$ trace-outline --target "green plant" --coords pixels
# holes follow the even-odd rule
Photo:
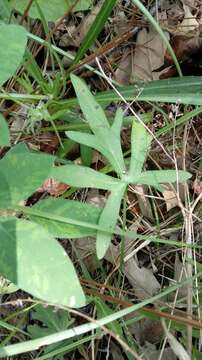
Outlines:
[[[93,134],[70,131],[66,135],[73,140],[96,149],[107,158],[117,176],[113,177],[101,173],[87,167],[71,164],[53,167],[54,157],[44,154],[30,152],[25,145],[20,144],[12,148],[0,162],[1,191],[0,196],[0,207],[5,210],[14,211],[14,216],[5,216],[0,219],[0,231],[2,238],[1,245],[1,272],[11,281],[21,288],[38,297],[50,302],[77,307],[84,305],[84,296],[71,261],[53,236],[74,238],[89,235],[96,235],[96,243],[97,255],[99,259],[103,257],[109,246],[119,213],[120,204],[129,184],[146,184],[162,190],[162,183],[176,182],[177,176],[179,181],[186,181],[190,176],[188,172],[170,170],[164,171],[144,171],[143,166],[152,139],[143,125],[134,120],[131,138],[131,157],[129,170],[125,164],[121,147],[120,137],[123,115],[122,110],[118,109],[113,124],[110,126],[103,110],[91,94],[84,82],[72,74],[72,80],[81,108]],[[104,209],[98,209],[90,205],[63,199],[49,199],[40,201],[30,209],[31,220],[19,219],[17,210],[27,213],[27,207],[18,207],[19,202],[26,199],[49,177],[50,177],[75,187],[89,187],[108,190],[110,194]],[[66,217],[68,223],[57,222],[60,216]],[[58,290],[52,291],[53,278]],[[2,139],[5,143],[5,135]]]

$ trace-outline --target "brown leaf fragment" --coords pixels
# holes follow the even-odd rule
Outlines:
[[[159,79],[159,73],[155,71],[163,66],[164,62],[164,58],[166,51],[166,47],[165,43],[161,38],[159,34],[151,26],[148,31],[144,28],[138,33],[137,38],[136,47],[134,53],[132,67],[131,83],[135,82],[139,80],[155,80]],[[168,32],[165,32],[165,35],[169,38]]]
[[[201,194],[202,192],[202,181],[201,181],[197,178],[196,178],[193,183],[192,187],[194,191],[197,196]],[[199,200],[202,201],[202,198]]]
[[[50,194],[52,196],[56,196],[56,197],[61,195],[70,188],[70,186],[66,184],[59,182],[51,178],[48,178],[43,184],[37,191],[40,192],[46,192]]]
[[[86,15],[80,25],[76,28],[72,35],[72,37],[74,44],[75,45],[79,47],[79,46],[86,35],[90,29],[94,21],[102,6],[103,2],[103,0],[100,0],[94,7],[87,16]]]
[[[131,54],[130,52],[126,52],[122,57],[118,66],[118,67],[115,72],[114,77],[115,81],[116,81],[120,84],[124,85],[128,85],[130,80],[131,72]]]
[[[184,12],[184,17],[183,21],[179,24],[176,30],[176,32],[178,35],[182,34],[190,33],[190,32],[195,30],[199,27],[199,23],[196,19],[194,15],[192,13],[189,6],[188,6],[184,4],[183,6]]]

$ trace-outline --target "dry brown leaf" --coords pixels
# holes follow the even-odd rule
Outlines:
[[[72,36],[74,43],[74,45],[79,46],[84,38],[88,32],[95,19],[101,8],[103,3],[103,0],[100,0],[93,8],[87,16],[85,16],[83,20],[76,30],[73,32]]]
[[[182,0],[180,1],[184,4],[182,5],[186,5],[191,8],[196,9],[199,2],[198,0]]]
[[[160,321],[158,320],[151,319],[147,318],[144,318],[137,322],[135,322],[129,326],[130,331],[135,337],[138,343],[142,346],[148,343],[151,344],[155,344],[160,343],[163,337],[164,333],[164,331]],[[152,345],[151,348],[153,348],[154,351],[156,347]],[[133,313],[132,316],[128,317],[129,318],[135,317]]]
[[[139,268],[137,261],[134,256],[127,260],[124,264],[124,274],[133,288],[136,296],[141,300],[153,295],[160,290],[160,285],[154,275],[152,271],[144,267]],[[117,266],[118,262],[120,254],[120,246],[114,246],[112,243],[105,256],[105,259]],[[125,249],[129,249],[133,241],[132,239],[127,239],[126,237],[125,242]],[[135,231],[134,228],[131,230]]]
[[[177,282],[181,282],[185,280],[186,280],[187,277],[185,271],[185,267],[181,261],[180,261],[178,253],[176,253],[175,261],[174,274],[174,280]],[[187,295],[187,286],[183,286],[178,289],[179,298],[180,297],[186,297]]]
[[[163,66],[164,62],[164,58],[166,51],[166,47],[165,43],[161,38],[159,34],[150,26],[149,31],[143,29],[138,33],[137,38],[136,47],[134,53],[133,59],[132,68],[131,82],[135,82],[139,80],[152,80],[159,79],[160,73],[154,71]],[[168,32],[165,32],[165,35],[169,38]]]
[[[197,196],[201,194],[202,192],[202,181],[200,181],[200,180],[196,178],[193,183],[192,187],[194,191]],[[202,201],[202,198],[199,200]]]
[[[145,186],[141,185],[137,185],[133,187],[136,192],[136,196],[138,200],[138,202],[141,212],[142,215],[148,219],[153,220],[154,220],[154,217],[152,211],[151,205],[149,199],[146,195],[147,195],[147,191]]]
[[[179,205],[178,203],[178,199],[176,195],[176,193],[170,185],[168,185],[164,188],[166,189],[162,192],[162,194],[165,200],[166,204],[167,211],[168,211],[175,207]]]
[[[181,33],[181,35],[195,31],[198,27],[199,29],[199,24],[195,17],[191,12],[190,7],[184,4],[183,5],[184,13],[184,17],[183,21],[179,24],[176,30],[177,30],[177,34],[180,35]]]
[[[165,189],[162,193],[163,196],[165,200],[166,204],[167,211],[168,211],[177,206],[179,206],[179,203],[178,198],[176,192],[176,190],[172,187],[175,185],[166,184],[168,185],[164,185],[164,189]],[[178,184],[179,197],[182,202],[184,201],[184,185],[181,183]]]
[[[48,178],[39,189],[36,190],[39,192],[46,192],[53,196],[57,196],[56,197],[61,195],[70,188],[70,186],[66,184],[59,182],[51,178]]]
[[[123,55],[117,69],[116,70],[114,76],[114,80],[118,82],[120,84],[125,85],[129,84],[130,79],[131,75],[131,52],[128,52]]]

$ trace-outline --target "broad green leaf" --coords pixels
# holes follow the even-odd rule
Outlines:
[[[133,179],[137,178],[140,174],[143,168],[144,163],[146,159],[147,154],[152,138],[149,134],[148,132],[142,124],[134,121],[133,124],[132,128],[131,141],[131,153],[130,170],[129,172],[130,182],[133,182]]]
[[[17,205],[19,201],[27,199],[34,191],[36,191],[49,176],[51,169],[53,163],[54,157],[43,153],[33,153],[28,150],[24,144],[19,144],[11,149],[1,161],[0,159],[0,208],[8,208]]]
[[[90,168],[78,165],[65,165],[58,167],[54,167],[51,172],[51,177],[58,181],[65,183],[71,186],[78,187],[85,187],[103,189],[108,190],[113,189],[116,185],[121,184],[119,180],[107,175],[101,173]]]
[[[6,121],[2,115],[1,113],[0,115],[0,146],[10,146],[10,139],[8,126]]]
[[[81,44],[74,60],[74,63],[78,63],[79,61],[90,47],[92,46],[95,40],[97,40],[98,36],[102,30],[112,11],[115,4],[116,4],[117,0],[105,0],[99,12],[90,28],[88,32],[84,38]]]
[[[64,13],[68,11],[70,8],[75,2],[75,0],[37,0],[39,6],[47,22],[50,21],[55,21],[59,18],[64,15]],[[27,6],[29,2],[29,0],[12,0],[11,3],[12,8],[14,8],[21,13],[23,13]],[[78,4],[73,8],[73,11],[80,11],[87,10],[92,4],[92,0],[80,0]],[[38,12],[36,4],[35,5],[33,0],[33,3],[29,11],[29,16],[33,18],[40,18],[39,12]]]
[[[78,98],[79,103],[83,113],[85,117],[88,122],[91,129],[96,137],[96,140],[99,146],[101,145],[104,149],[107,149],[107,156],[106,154],[106,150],[104,154],[113,166],[116,172],[121,176],[125,171],[125,166],[121,147],[120,138],[120,134],[115,136],[115,135],[109,124],[109,123],[102,108],[97,102],[94,97],[89,90],[86,84],[78,77],[74,75],[71,75],[71,80]]]
[[[182,182],[187,180],[192,176],[189,172],[179,170],[178,173],[174,170],[153,170],[155,171],[150,171],[142,172],[136,180],[135,182],[139,184],[145,184],[153,186],[158,186],[158,184],[167,183],[173,183],[177,181]]]
[[[85,305],[85,298],[72,263],[64,249],[58,243],[43,227],[32,222],[20,219],[10,218],[0,219],[0,272],[7,278],[23,290],[31,294],[35,297],[39,298],[51,303],[64,305],[72,307],[80,307]]]
[[[126,184],[122,184],[118,185],[117,183],[117,185],[111,193],[103,210],[100,217],[98,225],[103,227],[103,230],[108,229],[112,229],[112,234],[100,231],[97,232],[96,243],[96,251],[98,259],[99,259],[103,258],[110,244],[113,231],[116,224],[118,218],[121,201],[127,186]]]
[[[8,2],[8,0],[0,0],[0,20],[6,22],[8,22],[10,15],[10,10]]]
[[[94,224],[98,224],[99,219],[102,209],[92,205],[79,202],[80,201],[67,200],[60,198],[52,199],[54,198],[50,198],[37,202],[33,207],[33,209],[39,210],[44,212],[44,214],[50,214],[58,216],[62,216],[74,220],[82,221]],[[32,220],[44,226],[47,230],[50,233],[56,237],[61,238],[77,238],[85,236],[95,236],[96,230],[86,228],[79,226],[64,223],[44,218],[43,217],[31,216]]]
[[[1,61],[0,72],[0,86],[10,78],[15,72],[20,65],[24,55],[27,39],[26,30],[22,27],[18,25],[12,25],[0,24],[0,57]]]

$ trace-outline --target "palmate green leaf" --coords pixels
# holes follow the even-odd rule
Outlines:
[[[132,128],[131,141],[131,154],[130,167],[129,174],[130,182],[133,182],[133,179],[135,179],[139,176],[142,171],[144,163],[146,159],[147,153],[149,149],[151,142],[152,138],[149,134],[148,132],[142,124],[135,121],[134,120]]]
[[[19,66],[23,58],[26,46],[27,41],[27,37],[26,30],[21,26],[10,24],[9,25],[5,24],[0,24],[0,57],[1,61],[0,72],[0,87],[13,75]]]
[[[74,4],[75,0],[37,0],[37,2],[47,22],[50,21],[55,21],[59,18],[64,15],[65,11],[66,13],[70,7]],[[21,13],[22,14],[25,10],[29,2],[29,0],[11,0],[11,7],[15,9]],[[74,7],[73,11],[80,11],[87,10],[92,4],[92,0],[80,0],[78,4]],[[40,18],[40,15],[37,9],[36,5],[33,0],[33,3],[29,11],[29,16],[33,18]]]
[[[103,227],[103,230],[107,229],[111,229],[113,233],[113,231],[116,224],[119,213],[121,201],[127,186],[127,184],[117,184],[117,185],[111,193],[104,208],[102,212],[99,220],[98,225]],[[96,251],[98,259],[102,259],[105,254],[109,246],[111,241],[112,233],[108,233],[100,231],[97,232],[96,243]]]
[[[156,187],[163,183],[173,183],[177,181],[182,182],[188,180],[192,175],[189,173],[185,171],[180,170],[177,172],[174,170],[155,170],[153,171],[149,171],[143,172],[136,178],[135,183],[142,184],[150,185]]]
[[[93,224],[98,224],[99,219],[102,209],[95,206],[77,201],[62,199],[64,198],[58,198],[54,199],[49,197],[48,199],[42,200],[36,203],[32,208],[38,210],[42,211],[46,214],[61,216],[75,220],[82,221]],[[97,230],[85,228],[81,226],[69,224],[47,219],[44,217],[31,216],[31,220],[42,225],[46,228],[49,233],[56,237],[61,238],[79,238],[85,236],[95,236]]]
[[[8,126],[6,121],[2,115],[1,113],[0,115],[0,146],[10,146],[10,139]]]
[[[105,155],[110,162],[113,166],[116,172],[120,175],[124,174],[125,169],[125,165],[124,163],[120,140],[120,134],[117,136],[115,136],[113,131],[110,126],[104,112],[102,108],[96,101],[94,97],[91,93],[84,81],[75,75],[71,75],[71,80],[78,98],[79,103],[83,113],[88,123],[96,138],[98,145],[102,147],[108,151],[108,155],[105,151]]]
[[[58,181],[65,183],[71,186],[78,187],[98,188],[99,189],[110,190],[121,183],[121,181],[110,176],[101,173],[90,168],[78,165],[63,165],[65,166],[55,167],[51,170],[51,177]]]
[[[19,201],[27,199],[34,191],[36,191],[49,176],[53,163],[55,157],[42,153],[34,153],[30,152],[24,144],[19,144],[12,148],[4,157],[0,162],[0,208],[9,208],[18,204]]]
[[[64,305],[72,307],[80,307],[85,305],[85,298],[72,263],[65,251],[58,243],[43,227],[32,222],[20,219],[10,218],[0,218],[0,270],[1,274],[18,286],[20,288],[36,297],[51,303]]]

